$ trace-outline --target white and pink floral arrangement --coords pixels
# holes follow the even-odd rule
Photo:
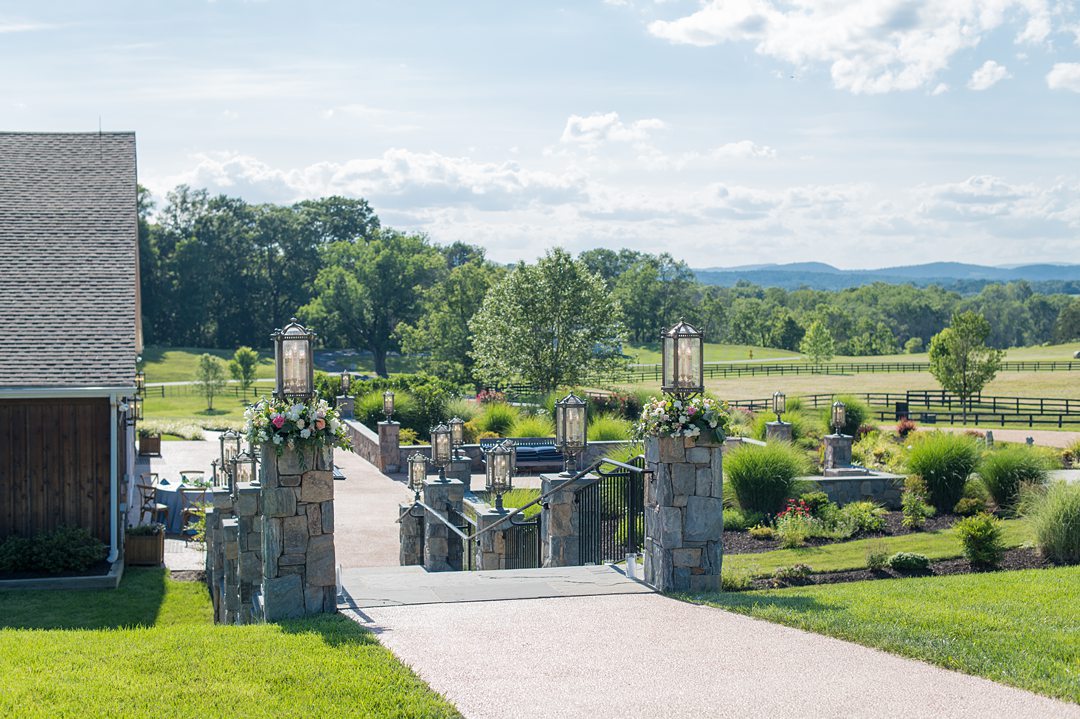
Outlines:
[[[688,399],[680,399],[669,396],[651,398],[643,407],[641,417],[634,427],[634,434],[640,440],[648,436],[659,437],[685,437],[712,436],[721,442],[725,437],[731,425],[731,416],[728,404],[706,396],[700,396]]]
[[[278,456],[287,448],[296,449],[331,447],[350,450],[351,446],[346,429],[337,412],[325,400],[319,399],[304,403],[275,398],[271,399],[264,398],[245,410],[245,425],[244,432],[251,445],[258,446],[269,443],[275,446]]]

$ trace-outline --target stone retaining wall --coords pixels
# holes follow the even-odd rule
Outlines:
[[[829,477],[813,476],[799,478],[813,485],[812,491],[821,491],[826,493],[831,501],[841,505],[851,502],[866,500],[877,502],[893,510],[901,509],[901,497],[905,480],[903,476],[881,473],[872,473],[868,475],[851,477]]]

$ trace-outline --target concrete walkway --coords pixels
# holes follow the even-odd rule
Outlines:
[[[397,481],[383,474],[374,466],[354,453],[340,450],[334,452],[334,461],[347,479],[334,483],[335,499],[335,547],[337,563],[344,568],[399,566],[399,527],[396,523],[399,503],[411,501],[413,494],[407,489],[403,480]]]
[[[921,425],[918,431],[932,431],[937,430],[954,433],[960,433],[973,429],[983,432],[988,430],[993,432],[995,441],[1002,441],[1024,444],[1027,437],[1032,437],[1036,445],[1049,447],[1064,448],[1080,440],[1080,432],[1037,429],[1011,429],[989,426],[955,427],[936,427],[932,425]]]
[[[369,608],[346,613],[378,634],[380,641],[471,719],[501,719],[505,717],[556,718],[692,717],[818,719],[893,717],[900,719],[932,719],[1008,717],[1012,719],[1079,719],[1080,707],[853,644],[714,609],[688,604],[654,594],[621,595]]]

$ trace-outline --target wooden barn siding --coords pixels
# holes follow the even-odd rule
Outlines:
[[[0,537],[12,534],[28,536],[64,525],[85,527],[105,543],[109,542],[110,428],[110,408],[107,398],[66,399],[0,400]]]

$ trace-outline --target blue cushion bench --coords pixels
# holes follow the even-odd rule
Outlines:
[[[491,449],[494,445],[509,439],[516,445],[516,469],[520,470],[524,469],[540,471],[551,470],[561,470],[563,466],[563,457],[554,444],[554,438],[538,438],[534,437],[522,438],[513,437],[509,438],[485,438],[479,440],[479,445],[485,452]]]

